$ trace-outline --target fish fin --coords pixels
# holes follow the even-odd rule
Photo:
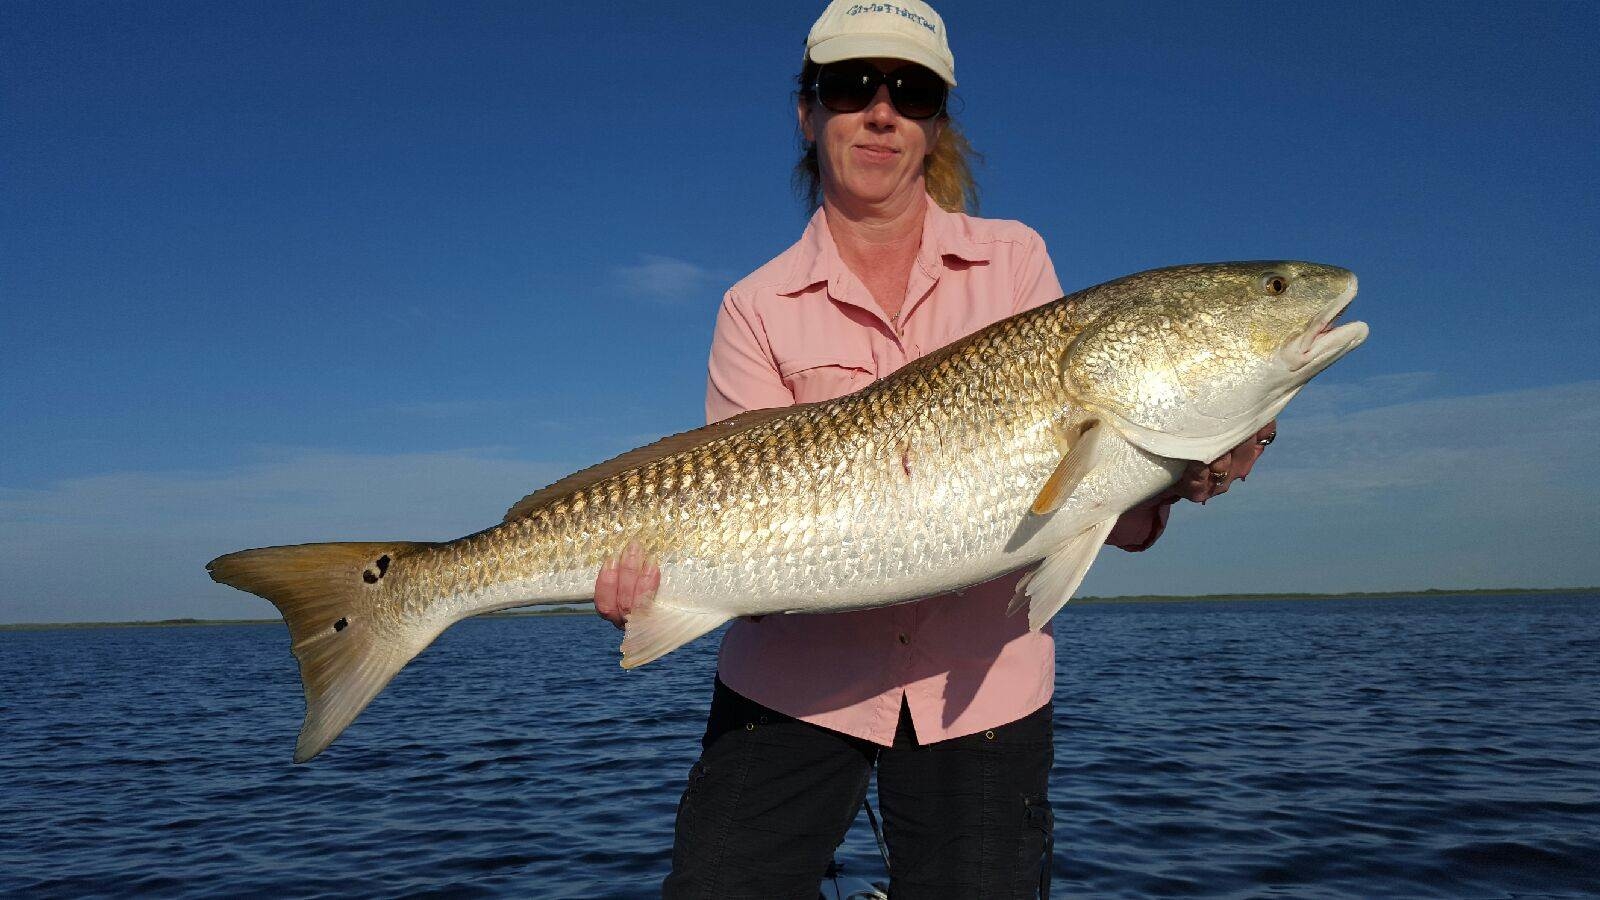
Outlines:
[[[1032,504],[1031,510],[1034,515],[1046,515],[1058,509],[1099,462],[1102,454],[1104,428],[1098,420],[1091,420],[1081,431]]]
[[[713,630],[728,620],[727,614],[694,612],[654,601],[642,610],[635,610],[627,619],[621,649],[623,655],[621,667],[631,669],[646,664]]]
[[[1037,631],[1070,600],[1097,556],[1116,521],[1115,516],[1087,528],[1044,559],[1043,563],[1019,582],[1007,612],[1013,613],[1028,605],[1030,630]]]
[[[298,661],[307,708],[294,755],[295,763],[308,761],[328,746],[400,670],[451,623],[405,627],[373,614],[391,568],[426,544],[402,542],[379,543],[327,543],[263,548],[227,554],[206,565],[213,580],[262,596],[277,607],[289,629],[292,652]]]
[[[622,472],[641,467],[689,448],[709,443],[755,428],[780,417],[796,414],[799,409],[819,404],[801,404],[793,406],[751,410],[700,428],[663,438],[651,444],[628,451],[618,456],[567,476],[525,497],[512,506],[503,518],[507,522],[528,517],[557,499],[569,495]]]
[[[1022,576],[1015,587],[1013,595],[1008,604],[1006,611],[1007,616],[1013,615],[1028,605],[1029,601],[1027,592],[1027,588],[1041,566],[1036,566]]]

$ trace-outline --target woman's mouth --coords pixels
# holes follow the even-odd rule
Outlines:
[[[881,162],[893,159],[900,152],[890,146],[867,144],[865,145],[856,145],[855,149],[863,156],[870,161]]]

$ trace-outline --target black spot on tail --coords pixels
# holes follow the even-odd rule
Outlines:
[[[347,618],[342,617],[335,622],[333,627],[336,632],[341,632],[348,626],[348,622]]]
[[[379,557],[375,562],[377,570],[375,574],[371,568],[363,570],[363,580],[368,584],[374,584],[385,575],[390,564],[391,560],[390,555],[384,554]]]

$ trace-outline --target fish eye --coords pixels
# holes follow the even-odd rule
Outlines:
[[[1284,275],[1273,272],[1262,276],[1261,285],[1265,291],[1273,295],[1281,295],[1286,292],[1289,285],[1289,279]]]

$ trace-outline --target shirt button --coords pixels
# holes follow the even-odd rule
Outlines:
[[[898,636],[898,641],[903,645],[909,644],[909,639],[908,635],[904,633],[900,633]]]

